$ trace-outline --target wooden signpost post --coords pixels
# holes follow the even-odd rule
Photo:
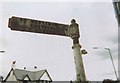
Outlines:
[[[11,30],[22,31],[29,32],[40,33],[54,35],[58,35],[67,37],[71,37],[73,40],[73,47],[72,47],[74,55],[75,62],[76,74],[76,81],[86,81],[86,79],[83,63],[82,58],[82,54],[86,54],[87,53],[84,49],[84,51],[81,51],[81,47],[82,47],[79,43],[79,36],[80,38],[79,31],[79,26],[74,19],[72,20],[70,25],[63,24],[50,22],[43,21],[30,19],[26,18],[14,17],[14,16],[11,18],[9,18],[8,26]]]

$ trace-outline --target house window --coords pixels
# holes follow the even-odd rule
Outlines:
[[[23,83],[28,83],[28,80],[24,80]]]
[[[45,80],[40,80],[40,83],[51,83],[49,81]]]
[[[51,82],[47,80],[46,79],[44,83],[51,83]]]
[[[40,80],[40,83],[44,83],[44,80]]]

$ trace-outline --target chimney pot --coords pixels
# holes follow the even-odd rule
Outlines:
[[[15,66],[16,61],[13,61],[12,65],[12,69],[15,69],[16,65]]]

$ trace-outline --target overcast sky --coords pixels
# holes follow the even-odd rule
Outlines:
[[[80,27],[79,26],[80,32],[80,39],[79,39],[81,46],[82,44],[82,49],[86,49],[89,53],[85,55],[83,55],[83,61],[87,79],[93,81],[97,81],[105,79],[111,79],[116,80],[115,76],[108,51],[103,48],[107,48],[106,47],[111,49],[111,51],[114,61],[116,69],[117,71],[118,67],[118,28],[117,23],[114,12],[113,6],[111,0],[106,0],[106,2],[95,2],[95,0],[90,2],[82,2],[84,1],[78,2],[34,2],[34,0],[30,0],[33,2],[14,2],[10,2],[6,1],[0,3],[0,19],[0,32],[0,50],[3,50],[2,49],[6,51],[4,54],[0,54],[1,60],[0,58],[1,63],[0,64],[1,68],[0,73],[2,75],[5,77],[8,73],[11,67],[13,59],[17,61],[16,66],[18,68],[24,69],[22,67],[26,66],[28,71],[29,70],[33,70],[33,65],[37,65],[38,69],[37,70],[47,69],[51,76],[53,80],[58,81],[64,81],[75,80],[75,67],[73,54],[72,47],[72,39],[67,37],[42,34],[25,32],[15,31],[11,31],[8,27],[8,18],[15,16],[33,19],[46,21],[55,22],[66,24],[70,24],[71,19],[76,19],[76,20]],[[98,50],[91,49],[95,46],[100,47]]]

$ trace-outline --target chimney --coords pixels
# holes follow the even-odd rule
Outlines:
[[[24,70],[26,70],[26,67],[24,67]]]
[[[34,66],[34,70],[37,70],[37,66]]]
[[[16,61],[13,61],[12,65],[12,69],[15,69],[16,65],[15,66]]]

